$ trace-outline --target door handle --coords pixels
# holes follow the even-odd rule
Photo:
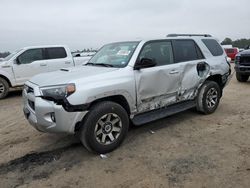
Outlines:
[[[47,64],[43,63],[41,63],[40,66],[47,66]]]
[[[71,62],[70,61],[66,61],[65,64],[71,64]]]
[[[172,70],[172,72],[171,70],[169,74],[178,74],[180,72],[177,70]]]

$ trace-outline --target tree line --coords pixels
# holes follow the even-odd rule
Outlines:
[[[244,48],[245,48],[250,45],[250,39],[244,39],[246,38],[240,39],[234,40],[234,41],[230,38],[225,38],[222,42],[221,44],[224,45],[232,45],[233,47]]]

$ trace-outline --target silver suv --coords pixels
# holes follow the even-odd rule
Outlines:
[[[26,83],[23,91],[24,113],[29,122],[39,131],[57,133],[67,133],[79,135],[81,141],[88,150],[98,153],[107,153],[118,147],[124,139],[129,128],[129,124],[140,125],[195,107],[201,112],[205,114],[213,113],[218,106],[224,88],[230,77],[231,70],[224,51],[216,40],[209,35],[182,35],[173,34],[161,39],[113,43],[103,46],[87,64],[81,67],[64,69],[54,72],[41,74],[34,77]]]

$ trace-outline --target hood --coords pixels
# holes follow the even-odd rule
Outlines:
[[[0,65],[3,65],[7,63],[9,61],[6,61],[0,60]]]
[[[41,87],[46,86],[58,85],[62,84],[73,83],[79,79],[85,79],[98,76],[100,79],[101,77],[100,75],[117,70],[119,69],[117,68],[102,67],[92,66],[78,66],[80,67],[62,69],[58,71],[47,73],[43,73],[35,76],[30,79],[29,81]]]
[[[244,55],[242,56],[246,55],[249,55],[250,57],[250,50],[245,50],[241,52],[239,52],[239,55]]]
[[[9,66],[9,62],[7,61],[0,61],[0,69],[3,68],[5,68]]]

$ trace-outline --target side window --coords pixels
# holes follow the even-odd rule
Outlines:
[[[190,61],[195,60],[202,59],[204,58],[202,53],[201,52],[199,48],[195,43],[193,40],[175,40],[174,43],[174,48],[175,60],[177,63],[180,62]]]
[[[32,49],[28,50],[21,54],[18,58],[19,63],[22,64],[28,64],[33,62],[34,61],[43,60],[43,54],[42,49]]]
[[[52,48],[46,48],[47,58],[48,59],[58,59],[67,57],[67,55],[65,49],[62,47],[54,47]]]
[[[206,46],[209,50],[213,56],[218,56],[223,55],[224,52],[222,48],[218,42],[216,40],[212,39],[202,39],[202,41]]]
[[[159,42],[152,42],[145,45],[142,50],[139,56],[139,60],[141,60],[143,58],[148,58],[154,60],[157,64],[157,66],[161,66],[170,64],[174,63],[173,59],[173,55],[172,46],[171,42],[167,41],[163,41]]]

